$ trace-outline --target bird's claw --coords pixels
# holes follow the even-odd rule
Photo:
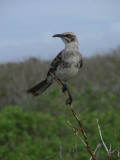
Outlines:
[[[62,92],[64,93],[69,89],[64,85],[62,89]]]
[[[64,84],[63,83],[62,92],[66,93],[64,92],[67,92],[67,94],[69,97],[66,102],[66,106],[67,105],[71,104],[70,105],[72,104],[72,98],[70,94],[66,84]]]
[[[71,106],[72,102],[72,97],[69,97],[66,102],[66,105],[69,105],[70,104]]]

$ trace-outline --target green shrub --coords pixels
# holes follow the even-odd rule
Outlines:
[[[23,159],[28,160],[33,160],[38,159],[40,160],[50,156],[56,156],[52,159],[57,160],[59,159],[59,145],[63,146],[62,147],[62,154],[64,159],[70,159],[72,156],[73,145],[74,139],[74,134],[72,130],[68,125],[65,120],[63,116],[59,114],[57,116],[53,116],[48,113],[44,114],[36,111],[32,112],[28,112],[23,110],[19,107],[7,107],[2,109],[0,113],[0,159],[5,160],[19,160]],[[119,114],[112,109],[109,110],[101,114],[97,112],[88,112],[86,111],[79,115],[83,121],[83,125],[85,129],[92,148],[94,150],[99,142],[100,144],[100,139],[98,131],[96,122],[96,118],[99,118],[99,122],[101,126],[103,137],[108,147],[111,142],[113,148],[115,148],[116,144],[114,136],[112,132],[112,127],[115,130],[119,141],[120,139],[119,135],[120,131],[120,127]],[[77,139],[75,147],[75,152],[74,156],[76,160],[83,159],[89,159],[90,156],[87,150],[81,142]],[[101,160],[105,159],[106,153],[102,147],[99,152],[101,156],[98,158]],[[73,119],[71,114],[67,115],[70,121],[74,124],[77,124]],[[69,111],[69,108],[65,109]]]

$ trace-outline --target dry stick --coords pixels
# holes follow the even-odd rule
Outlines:
[[[76,132],[76,130],[74,134],[74,138],[73,149],[73,154],[75,150],[76,137],[77,137]]]
[[[83,135],[86,142],[87,148],[93,159],[94,160],[96,160],[96,158],[93,151],[92,150],[88,141],[87,136],[83,128],[82,124],[80,120],[75,113],[74,109],[72,104],[70,104],[70,107],[73,115],[77,121],[81,131]],[[63,86],[63,85],[51,71],[50,73],[55,80],[61,85],[62,88]],[[65,92],[66,97],[69,98],[69,96],[67,92]]]
[[[70,108],[71,106],[71,110],[79,125],[81,131],[83,135],[86,142],[87,147],[93,159],[96,160],[96,158],[93,151],[92,150],[88,141],[86,133],[83,128],[82,124],[80,120],[75,113],[73,107],[71,103]]]
[[[62,148],[61,144],[59,144],[60,152],[60,160],[64,159],[62,157]]]
[[[98,120],[97,118],[97,120],[98,128],[101,140],[104,147],[108,155],[108,160],[111,160],[111,157],[113,153],[114,153],[116,149],[115,148],[112,152],[111,149],[111,143],[110,145],[110,149],[108,149],[102,137],[102,135],[100,127]]]
[[[105,144],[104,140],[103,140],[101,131],[100,126],[98,122],[98,118],[97,120],[98,128],[101,140],[104,147],[107,153],[109,153],[109,151],[106,145]]]
[[[98,148],[102,147],[101,146],[101,142],[100,144],[98,144],[94,152],[94,154],[97,152]],[[89,160],[93,159],[92,158],[91,156]]]
[[[86,148],[87,146],[83,140],[78,134],[77,132],[78,128],[77,130],[70,122],[67,117],[62,110],[59,109],[59,106],[58,109],[61,113],[62,113],[65,118],[66,121],[71,128],[72,128],[76,135],[85,146]]]

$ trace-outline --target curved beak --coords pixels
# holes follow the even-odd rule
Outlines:
[[[62,34],[56,34],[52,36],[55,37],[60,37],[61,38],[65,36]]]

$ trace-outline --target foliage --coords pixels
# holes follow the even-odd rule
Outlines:
[[[49,156],[56,156],[52,159],[56,160],[59,159],[59,149],[60,151],[59,145],[63,146],[62,147],[62,155],[64,159],[71,159],[73,153],[73,149],[74,135],[72,130],[68,126],[63,116],[59,114],[55,116],[50,115],[52,114],[46,113],[42,114],[42,113],[34,111],[35,112],[28,112],[23,110],[19,107],[7,107],[2,109],[0,115],[0,159],[8,160],[13,160],[13,159],[17,160],[26,159],[26,160],[43,159]],[[83,125],[86,131],[91,145],[94,150],[97,145],[100,141],[96,122],[96,118],[99,118],[99,120],[103,134],[103,137],[108,147],[110,142],[113,148],[116,148],[116,144],[114,136],[112,129],[114,128],[118,138],[118,141],[120,141],[119,132],[120,134],[120,127],[119,114],[111,108],[107,111],[101,114],[97,112],[85,112],[80,115],[83,120]],[[80,159],[89,159],[90,156],[87,151],[83,144],[77,139],[75,146],[75,152],[74,156],[76,160]],[[106,153],[102,147],[98,152],[98,156],[100,160],[104,160]],[[72,116],[69,115],[69,118],[72,123],[74,123],[74,120],[72,120]],[[103,155],[100,158],[99,155]],[[69,110],[69,108],[66,109]],[[57,106],[56,109],[57,111]]]

